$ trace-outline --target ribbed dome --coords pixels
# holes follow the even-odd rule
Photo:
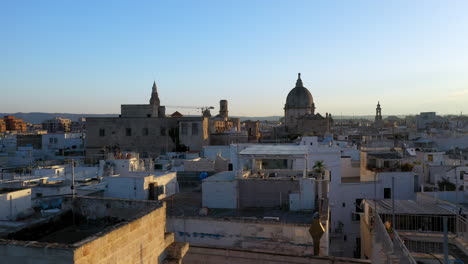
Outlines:
[[[287,97],[285,108],[309,108],[313,107],[313,98],[311,94],[308,89],[304,87],[299,73],[298,75],[298,79],[296,83],[296,87],[292,89],[289,93]]]

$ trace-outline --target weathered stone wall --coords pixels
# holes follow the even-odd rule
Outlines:
[[[300,255],[308,255],[313,254],[313,241],[309,231],[310,226],[306,224],[293,224],[281,222],[276,222],[231,220],[207,218],[186,218],[167,217],[167,231],[175,233],[176,241],[187,242],[192,246],[222,247],[229,248],[241,248],[273,253],[286,253]],[[326,240],[325,235],[320,243],[327,247]],[[324,251],[329,252],[326,247]]]
[[[160,263],[165,257],[164,253],[165,249],[172,241],[166,241],[165,234],[165,206],[150,213],[104,235],[90,242],[85,244],[74,251],[74,264],[94,263],[97,264],[111,263],[116,264],[120,263],[124,264],[131,263]]]
[[[177,127],[177,119],[167,118],[88,118],[86,122],[87,128],[87,157],[91,159],[96,158],[99,153],[104,147],[109,148],[115,147],[122,151],[133,151],[153,157],[155,157],[161,153],[168,151],[172,151],[175,147],[173,140],[170,136],[169,129]],[[127,137],[126,132],[126,128],[131,128],[131,135]],[[100,129],[104,129],[105,135],[100,137]],[[148,130],[148,135],[144,134],[146,127]]]
[[[82,264],[87,263],[100,264],[109,263],[120,263],[124,264],[131,263],[161,263],[166,255],[165,250],[174,240],[174,234],[165,233],[165,204],[153,201],[142,201],[85,197],[78,197],[72,202],[71,197],[64,198],[62,210],[67,210],[71,209],[90,218],[113,217],[123,218],[128,220],[117,224],[110,229],[106,229],[74,244],[59,244],[40,242],[0,240],[0,263],[8,263],[23,264],[36,263],[40,264],[51,263],[65,264],[72,263]]]

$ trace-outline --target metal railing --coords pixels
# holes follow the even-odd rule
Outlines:
[[[466,242],[468,243],[468,223],[467,219],[459,215],[458,215],[456,219],[456,235],[461,238]]]
[[[397,230],[392,230],[391,236],[394,238],[392,239],[384,225],[382,220],[378,214],[375,214],[374,229],[374,246],[378,243],[382,245],[381,253],[384,255],[378,253],[374,251],[372,255],[372,263],[393,263],[393,260],[398,259],[400,264],[416,264],[416,262],[409,251],[406,247],[396,231]]]

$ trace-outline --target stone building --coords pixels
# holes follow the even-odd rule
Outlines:
[[[244,122],[245,130],[247,131],[248,139],[249,142],[258,143],[262,135],[260,131],[260,121],[251,121],[249,120]]]
[[[310,135],[317,135],[322,136],[327,132],[329,132],[333,121],[331,114],[326,113],[325,117],[315,112],[316,107],[310,92],[303,84],[300,73],[299,72],[296,86],[289,92],[284,109],[285,111],[284,123],[285,127],[285,132],[289,134]]]
[[[214,117],[210,118],[210,145],[226,145],[238,143],[246,143],[248,139],[246,134],[241,132],[241,123],[239,118],[230,118],[228,114],[228,100],[220,100],[220,109],[219,114]],[[210,113],[204,112],[204,116],[208,116]]]
[[[156,263],[180,263],[189,247],[187,243],[175,242],[175,237],[173,233],[166,232],[166,204],[158,201],[131,200],[78,196],[74,197],[66,196],[61,198],[61,205],[57,213],[49,213],[45,217],[35,216],[35,221],[13,225],[16,229],[11,228],[0,233],[0,263],[45,263],[68,264],[94,263],[98,264],[113,263],[143,263],[147,264]]]
[[[239,132],[240,130],[240,119],[238,118],[229,118],[228,111],[228,101],[226,100],[220,100],[220,107],[219,114],[212,118],[211,119],[210,129],[210,133],[214,134],[216,133],[235,132]]]
[[[209,125],[208,118],[202,117],[167,117],[165,114],[165,107],[161,106],[157,90],[157,85],[153,83],[151,99],[150,104],[134,105],[121,105],[121,113],[119,117],[99,117],[87,118],[86,122],[87,136],[87,158],[91,160],[96,160],[101,158],[107,153],[116,153],[124,151],[132,151],[140,153],[141,157],[156,157],[161,154],[172,151],[200,151],[204,145],[208,145],[209,133],[208,129]]]
[[[42,126],[43,130],[47,130],[48,133],[63,133],[70,132],[71,130],[72,121],[69,119],[61,118],[57,117],[52,119],[46,120],[42,122]]]

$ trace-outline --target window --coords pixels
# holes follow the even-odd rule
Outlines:
[[[126,128],[126,136],[131,136],[132,133],[131,128]]]
[[[52,144],[53,142],[53,138],[49,138],[49,143]]]
[[[160,135],[162,136],[166,136],[166,128],[165,127],[161,127],[160,130]]]
[[[104,135],[105,137],[105,129],[101,128],[100,130],[99,128],[99,136],[103,137]]]
[[[431,154],[429,155],[428,156],[428,161],[433,162],[433,155]]]
[[[391,199],[391,188],[384,188],[384,199]]]
[[[181,126],[181,134],[183,135],[187,135],[188,133],[188,124],[186,123],[182,123]]]
[[[460,171],[460,180],[463,180],[464,178],[465,171]]]
[[[54,144],[57,144],[58,140],[57,138],[54,138]]]
[[[143,128],[142,131],[142,135],[144,136],[148,136],[149,132],[148,128]]]
[[[192,123],[192,135],[198,135],[198,124],[196,123]]]
[[[363,213],[364,211],[361,206],[361,203],[363,199],[356,199],[355,202],[355,212],[352,213],[352,220],[355,221],[360,221],[360,213]]]

